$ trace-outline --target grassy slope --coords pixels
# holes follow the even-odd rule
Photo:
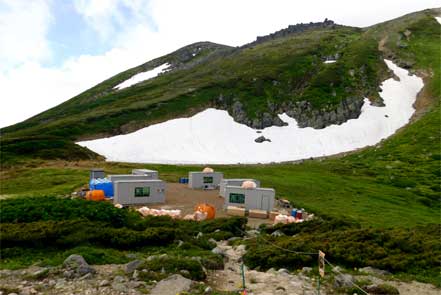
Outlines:
[[[374,97],[381,73],[386,69],[380,58],[373,38],[361,38],[361,29],[341,27],[336,29],[320,29],[260,44],[249,48],[232,50],[228,53],[215,55],[201,63],[162,75],[156,78],[120,91],[111,90],[113,87],[143,68],[138,67],[119,74],[103,82],[69,101],[21,123],[1,129],[5,137],[21,137],[33,135],[48,135],[71,139],[99,137],[105,134],[119,134],[178,116],[186,116],[212,104],[221,93],[230,103],[233,98],[241,100],[250,118],[258,116],[268,109],[268,102],[279,105],[284,101],[308,100],[317,108],[332,108],[344,98],[351,96],[369,95]],[[326,65],[322,62],[324,58],[339,52],[342,56],[340,64]],[[171,54],[159,59],[166,61],[174,55]],[[349,69],[355,69],[355,76],[349,75]],[[328,94],[335,91],[335,97]]]
[[[378,41],[386,35],[390,36],[390,52],[394,53],[394,58],[411,59],[414,63],[414,70],[423,70],[431,73],[432,78],[427,78],[424,93],[431,101],[432,105],[421,118],[378,146],[341,158],[318,161],[310,161],[297,165],[237,166],[224,166],[217,168],[225,172],[226,177],[254,177],[262,180],[265,186],[275,187],[279,196],[291,199],[296,205],[317,213],[338,216],[342,214],[351,217],[365,225],[382,226],[410,226],[427,223],[439,223],[440,167],[440,83],[440,69],[439,24],[429,15],[421,12],[415,16],[407,16],[394,23],[394,28],[384,24],[369,29],[365,34],[373,35]],[[69,168],[68,172],[75,174],[74,179],[64,175],[63,166],[44,168],[15,168],[5,171],[2,176],[1,194],[37,195],[50,194],[67,194],[75,187],[87,182],[87,168],[96,165],[105,166],[109,173],[128,172],[133,165],[101,163],[97,164],[90,163],[82,167],[71,167],[73,164],[66,164]],[[173,181],[190,171],[199,167],[154,165],[148,165],[159,170],[164,179]],[[404,32],[407,28],[412,32],[406,48],[395,48],[393,38],[395,32]]]

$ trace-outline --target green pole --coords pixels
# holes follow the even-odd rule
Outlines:
[[[244,265],[242,262],[241,267],[242,283],[243,289],[244,289],[246,288],[245,283],[245,276],[244,269]]]

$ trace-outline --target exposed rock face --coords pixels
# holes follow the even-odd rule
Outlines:
[[[244,47],[248,47],[265,42],[271,40],[288,36],[289,35],[301,33],[308,30],[320,28],[329,28],[342,27],[339,25],[337,25],[331,20],[326,19],[322,22],[318,22],[314,23],[312,22],[304,24],[302,23],[294,25],[290,25],[286,28],[265,36],[261,36],[257,37],[256,41],[250,43],[243,46]]]
[[[310,102],[306,101],[292,102],[284,102],[279,107],[269,103],[267,107],[268,112],[266,112],[254,119],[250,119],[244,108],[243,103],[236,99],[229,100],[221,95],[215,100],[215,107],[222,109],[227,110],[236,122],[243,124],[255,129],[261,129],[272,126],[283,126],[288,125],[279,118],[278,114],[285,113],[296,120],[300,128],[311,127],[316,129],[320,129],[333,124],[341,124],[350,119],[355,119],[359,117],[364,101],[362,97],[350,97],[343,100],[335,107],[331,109],[315,109]]]
[[[310,103],[306,101],[291,103],[283,107],[288,116],[295,118],[300,128],[301,127],[312,127],[316,129],[320,129],[333,124],[341,124],[350,119],[357,119],[361,113],[361,108],[363,104],[363,99],[361,98],[349,97],[349,98],[342,100],[336,108],[331,110],[325,109],[319,109],[321,110],[314,109]]]

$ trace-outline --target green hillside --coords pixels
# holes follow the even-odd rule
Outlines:
[[[146,167],[158,170],[163,180],[175,182],[190,171],[202,169],[194,165],[152,165],[105,162],[100,156],[75,144],[75,140],[129,132],[154,123],[181,116],[189,116],[209,106],[223,107],[229,110],[233,101],[241,101],[248,117],[256,118],[284,103],[306,100],[316,109],[331,110],[349,96],[367,96],[379,104],[377,93],[378,83],[389,75],[381,59],[388,58],[424,78],[425,85],[415,105],[417,110],[412,122],[376,146],[329,158],[268,165],[225,165],[213,167],[229,178],[250,177],[261,180],[263,186],[274,187],[278,196],[290,199],[295,205],[319,216],[311,222],[262,229],[262,235],[243,242],[251,249],[244,258],[247,266],[265,269],[282,267],[295,270],[305,266],[316,267],[316,258],[278,251],[282,248],[291,251],[326,251],[327,259],[351,271],[356,267],[373,266],[393,272],[393,278],[416,280],[440,285],[441,242],[439,238],[441,201],[441,26],[432,16],[441,14],[441,9],[414,13],[364,29],[337,26],[313,29],[235,48],[209,43],[198,43],[119,74],[62,104],[21,123],[1,129],[1,153],[0,196],[2,244],[0,268],[19,268],[39,263],[43,265],[58,265],[70,254],[79,253],[95,264],[128,262],[127,253],[135,253],[140,257],[166,253],[176,262],[166,261],[166,274],[174,272],[175,263],[189,266],[191,278],[202,279],[200,268],[190,257],[199,256],[207,270],[222,267],[219,257],[211,252],[212,244],[208,238],[223,239],[242,235],[244,220],[235,218],[197,223],[164,219],[142,219],[131,211],[117,209],[107,204],[94,203],[62,197],[85,185],[90,167],[103,167],[106,173],[128,173],[132,168]],[[153,68],[166,62],[175,62],[176,69],[153,79],[120,91],[112,90],[114,86],[137,73]],[[325,65],[322,60],[338,53],[339,63]],[[159,263],[152,266],[158,276],[145,280],[161,279]],[[275,237],[268,235],[275,230],[281,230],[287,236]],[[202,48],[194,60],[191,51]],[[204,233],[204,239],[194,238],[199,231]],[[270,241],[279,247],[260,241],[261,237]],[[178,239],[184,242],[183,248],[176,247]]]

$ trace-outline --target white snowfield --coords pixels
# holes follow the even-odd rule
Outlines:
[[[337,61],[335,60],[327,60],[323,62],[326,64],[334,63]]]
[[[410,76],[407,70],[400,68],[390,61],[385,60],[388,67],[398,76],[400,80],[389,79],[383,82],[381,96],[385,102],[385,107],[377,107],[370,104],[369,100],[365,99],[361,114],[358,119],[352,119],[340,125],[332,125],[322,129],[298,128],[296,120],[283,113],[278,116],[289,125],[281,127],[274,126],[263,129],[260,134],[254,129],[236,122],[225,110],[208,109],[188,118],[175,119],[141,129],[130,134],[82,142],[77,143],[105,156],[110,161],[117,161],[147,163],[174,163],[217,164],[262,163],[290,161],[314,157],[326,156],[349,151],[375,144],[390,136],[407,123],[415,111],[413,107],[417,95],[424,85],[422,79],[416,76]],[[257,143],[253,140],[262,135],[271,140],[270,142]]]
[[[435,18],[441,25],[441,16],[439,17],[435,17]]]
[[[167,70],[170,66],[170,64],[166,63],[163,64],[151,70],[144,72],[139,73],[133,76],[127,80],[115,86],[114,89],[118,89],[119,90],[133,85],[141,82],[147,80],[151,79],[157,76],[161,73],[166,72]]]

